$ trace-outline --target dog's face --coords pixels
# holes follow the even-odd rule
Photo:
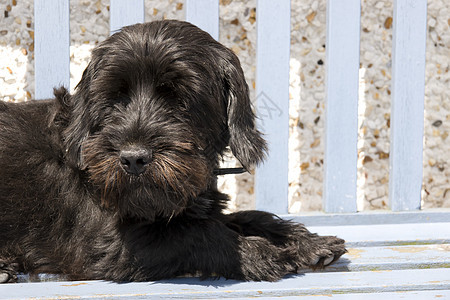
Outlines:
[[[263,159],[266,144],[256,129],[248,95],[248,89],[237,57],[229,50],[214,40],[206,33],[189,23],[177,21],[161,21],[130,26],[113,35],[93,50],[92,58],[68,106],[68,125],[64,132],[68,161],[85,171],[104,205],[117,209],[122,216],[153,219],[157,216],[169,217],[182,212],[190,199],[207,190],[214,181],[213,171],[225,147],[229,145],[233,153],[247,169]]]

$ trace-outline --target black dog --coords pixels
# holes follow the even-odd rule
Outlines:
[[[64,274],[69,280],[102,279],[117,281],[141,281],[162,279],[187,274],[200,274],[204,277],[215,276],[245,280],[277,280],[304,267],[320,268],[336,260],[345,252],[344,241],[335,237],[322,237],[307,231],[303,225],[283,220],[272,214],[258,211],[247,211],[228,214],[222,213],[228,197],[216,190],[216,174],[220,158],[227,145],[246,169],[264,159],[266,145],[255,125],[246,83],[237,57],[203,31],[188,23],[177,21],[160,21],[126,27],[106,40],[93,50],[92,59],[72,96],[63,87],[55,91],[55,99],[15,104],[0,102],[0,282],[15,282],[19,272]]]

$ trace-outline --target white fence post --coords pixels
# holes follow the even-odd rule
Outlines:
[[[393,211],[420,209],[422,178],[423,135],[425,68],[427,0],[395,0],[394,5],[393,49],[392,62],[392,94],[391,127],[390,170],[389,199],[390,206]]]
[[[290,39],[290,0],[258,0],[257,5],[257,81],[256,85],[258,126],[265,135],[269,148],[269,154],[267,159],[256,171],[255,189],[256,197],[256,208],[260,210],[269,211],[274,213],[283,214],[288,212],[288,158],[289,118],[289,73]]]
[[[197,26],[203,30],[209,33],[214,39],[219,40],[219,0],[186,0],[186,21],[187,21]]]
[[[53,88],[62,85],[69,88],[70,82],[70,46],[69,23],[69,0],[35,0],[34,4],[35,14],[35,99],[43,99],[53,97]]]
[[[125,26],[131,25],[137,23],[143,23],[145,14],[144,0],[110,0],[110,30],[111,34]]]
[[[324,183],[324,211],[329,212],[356,212],[357,147],[358,101],[358,84],[360,41],[360,0],[327,0],[327,24],[326,65],[327,69],[326,86],[327,96],[325,126],[326,131],[325,144]]]

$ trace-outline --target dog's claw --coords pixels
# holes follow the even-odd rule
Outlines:
[[[0,284],[5,283],[16,283],[18,280],[18,278],[16,274],[15,273],[3,272],[1,273],[0,274]]]
[[[8,283],[10,281],[10,277],[8,273],[0,273],[0,283]]]
[[[320,260],[320,257],[318,257],[314,259],[311,263],[312,266],[314,266],[318,264]]]
[[[326,266],[333,262],[334,258],[334,254],[333,256],[331,256],[325,259],[323,263],[324,266]]]

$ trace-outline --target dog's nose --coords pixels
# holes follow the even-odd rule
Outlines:
[[[131,149],[127,150],[121,150],[119,158],[122,166],[127,173],[134,175],[138,175],[142,174],[145,170],[148,163],[150,162],[152,155],[150,151],[143,149]]]

